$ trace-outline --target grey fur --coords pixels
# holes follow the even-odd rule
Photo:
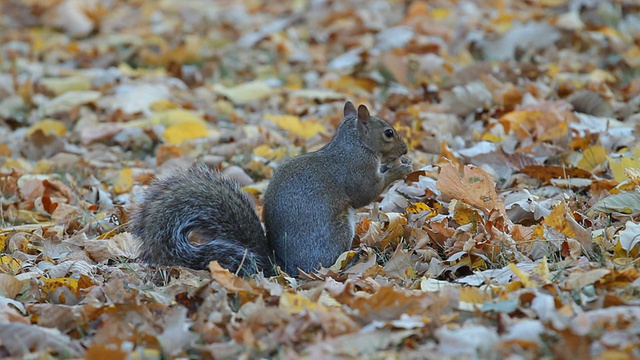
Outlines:
[[[404,177],[411,172],[411,164],[405,159],[395,166],[392,162],[407,153],[407,146],[390,124],[381,119],[370,116],[367,108],[362,105],[356,110],[351,102],[346,102],[344,110],[344,119],[332,140],[320,150],[296,157],[281,165],[270,182],[264,197],[264,215],[269,245],[275,254],[276,263],[291,275],[298,275],[298,267],[307,273],[322,265],[331,266],[340,254],[350,248],[354,234],[354,210],[368,204],[377,198],[389,184]],[[385,136],[386,129],[393,129],[393,136]]]
[[[253,202],[236,182],[201,164],[196,164],[184,169],[177,170],[154,181],[148,189],[145,200],[133,214],[129,224],[130,231],[142,240],[142,251],[139,260],[154,265],[179,265],[197,269],[205,269],[211,260],[216,260],[224,267],[235,273],[240,267],[240,274],[247,275],[262,269],[267,275],[273,274],[273,267],[269,258],[270,251],[259,219],[254,209]],[[202,240],[202,244],[196,245],[189,241],[190,234],[195,235]]]

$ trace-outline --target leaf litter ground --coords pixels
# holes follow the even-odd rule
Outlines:
[[[575,358],[628,359],[640,357],[640,275],[637,268],[640,249],[640,149],[637,139],[640,103],[640,5],[634,0],[432,1],[200,1],[6,0],[0,4],[0,179],[2,214],[0,237],[0,355],[13,357],[162,358]],[[198,159],[238,180],[258,202],[278,164],[294,155],[317,149],[329,140],[340,120],[340,110],[346,100],[367,104],[374,114],[391,121],[408,142],[415,169],[405,182],[394,184],[376,203],[359,211],[354,251],[343,254],[334,265],[300,277],[240,278],[212,263],[208,272],[174,268],[153,269],[134,261],[140,243],[126,231],[126,219],[155,175]]]

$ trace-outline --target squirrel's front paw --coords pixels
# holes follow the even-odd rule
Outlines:
[[[400,178],[403,178],[410,174],[413,170],[411,163],[410,162],[408,163],[404,163],[400,166],[398,167],[399,171],[401,174]]]
[[[402,155],[401,157],[387,163],[381,165],[380,171],[388,178],[392,181],[398,180],[403,178],[413,171],[412,170],[411,159]]]
[[[395,168],[404,167],[409,166],[411,169],[411,164],[412,162],[410,158],[405,156],[401,156],[393,160],[382,164],[380,170],[383,173]]]

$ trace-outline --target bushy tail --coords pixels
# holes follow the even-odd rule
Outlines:
[[[140,260],[153,265],[167,266],[178,265],[198,269],[206,269],[210,261],[217,260],[223,267],[242,275],[253,274],[260,270],[270,274],[274,272],[269,260],[270,250],[259,219],[254,209],[252,200],[241,189],[238,183],[200,164],[195,164],[187,168],[175,170],[155,180],[149,187],[144,200],[131,216],[129,226],[130,231],[142,241]]]
[[[273,266],[268,258],[250,249],[230,241],[221,239],[217,239],[200,246],[194,246],[189,244],[193,249],[193,268],[207,268],[210,262],[215,260],[219,262],[221,266],[241,276],[247,276],[262,271],[268,276],[272,275],[273,270]]]
[[[242,276],[248,276],[263,270],[265,275],[270,276],[274,274],[274,268],[264,249],[254,249],[252,247],[252,242],[245,240],[248,245],[244,245],[237,241],[211,237],[210,234],[215,232],[215,224],[203,224],[200,219],[187,218],[184,213],[176,217],[166,216],[164,223],[160,223],[151,208],[144,205],[133,214],[128,227],[131,232],[142,241],[141,248],[141,253],[137,260],[156,266],[184,266],[189,268],[206,270],[211,261],[218,261],[222,267]],[[259,238],[263,235],[259,233],[255,236]],[[266,254],[259,253],[260,250]]]
[[[268,258],[248,248],[231,241],[220,239],[215,239],[201,245],[192,245],[184,236],[180,236],[180,240],[176,238],[172,247],[146,247],[141,253],[139,260],[146,263],[163,266],[172,265],[176,265],[183,266],[195,269],[207,269],[210,261],[218,261],[220,265],[228,270],[241,276],[248,276],[263,271],[265,275],[269,276],[273,274],[273,266]]]

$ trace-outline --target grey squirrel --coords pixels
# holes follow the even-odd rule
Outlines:
[[[319,150],[295,157],[282,164],[276,171],[267,188],[264,198],[264,213],[266,237],[251,200],[236,182],[201,164],[195,164],[185,170],[175,171],[152,182],[141,205],[133,212],[129,225],[130,231],[141,240],[141,261],[154,265],[180,265],[197,269],[205,269],[209,262],[215,260],[230,271],[248,275],[261,270],[267,275],[275,274],[275,264],[291,275],[298,275],[298,268],[306,272],[333,264],[340,254],[349,249],[355,232],[354,211],[377,198],[389,184],[408,175],[412,170],[405,143],[393,127],[382,119],[370,116],[368,109],[362,104],[357,110],[349,100],[344,107],[344,118],[331,141]]]

